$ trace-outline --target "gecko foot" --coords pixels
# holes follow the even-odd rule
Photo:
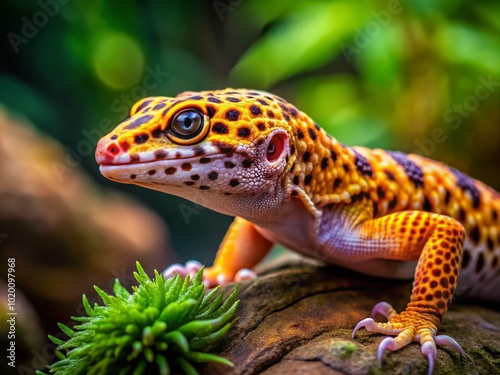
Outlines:
[[[203,282],[206,287],[214,287],[220,285],[224,285],[234,281],[237,282],[253,279],[257,276],[255,272],[249,269],[241,269],[233,275],[218,267],[209,267],[204,270],[203,277]],[[177,274],[182,277],[189,275],[192,277],[199,271],[202,266],[200,262],[192,260],[187,262],[183,265],[178,263],[170,265],[163,273],[166,278],[170,278]]]
[[[404,347],[413,341],[420,342],[422,355],[427,359],[429,368],[428,373],[430,375],[433,373],[434,366],[437,355],[437,349],[436,345],[446,346],[456,351],[462,356],[466,354],[459,345],[452,337],[441,335],[436,336],[437,327],[434,316],[416,311],[404,311],[398,315],[391,305],[385,302],[381,302],[374,307],[372,311],[372,317],[379,313],[388,319],[387,323],[376,322],[371,318],[367,318],[359,322],[354,329],[352,336],[354,338],[359,329],[364,328],[369,331],[388,335],[396,337],[386,337],[380,343],[377,352],[377,358],[380,366],[382,363],[383,356],[386,350],[395,351]]]

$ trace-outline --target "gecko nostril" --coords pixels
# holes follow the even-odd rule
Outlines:
[[[108,145],[107,150],[108,153],[113,155],[117,155],[120,151],[120,149],[117,144],[113,143],[112,143]]]

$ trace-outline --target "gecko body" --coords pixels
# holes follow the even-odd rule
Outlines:
[[[308,116],[283,99],[265,92],[240,89],[182,93],[173,98],[157,97],[146,98],[133,105],[130,117],[99,141],[95,155],[102,174],[113,181],[135,184],[186,198],[198,204],[235,217],[220,247],[213,266],[204,271],[204,280],[210,286],[241,279],[278,243],[304,255],[374,276],[403,279],[414,278],[412,294],[407,309],[398,314],[385,302],[378,304],[371,313],[380,312],[388,318],[388,323],[378,323],[369,317],[359,323],[354,333],[361,328],[389,335],[379,346],[379,361],[385,350],[398,350],[412,341],[419,341],[432,373],[438,345],[449,346],[463,354],[459,345],[450,337],[437,335],[438,326],[452,299],[460,279],[462,293],[487,300],[500,301],[500,195],[495,190],[453,168],[420,156],[391,151],[345,146],[329,135]],[[192,264],[183,267],[173,267],[169,272],[193,272]]]

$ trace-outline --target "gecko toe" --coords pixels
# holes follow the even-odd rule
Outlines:
[[[235,281],[238,282],[246,280],[251,280],[256,278],[257,276],[257,274],[253,271],[249,269],[242,269],[238,271],[235,276]]]

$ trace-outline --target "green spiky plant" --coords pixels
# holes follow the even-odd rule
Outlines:
[[[188,275],[183,281],[179,275],[167,280],[155,270],[155,277],[151,280],[137,261],[137,271],[133,274],[139,284],[130,294],[116,278],[114,286],[114,296],[109,295],[98,287],[94,287],[105,305],[94,304],[93,309],[84,294],[83,305],[88,316],[71,318],[80,323],[72,329],[63,324],[59,324],[60,329],[70,338],[65,341],[49,335],[50,339],[58,346],[57,353],[60,359],[50,366],[50,373],[58,375],[99,374],[166,374],[182,372],[189,374],[198,374],[193,364],[208,362],[216,362],[232,366],[230,361],[214,354],[204,352],[204,348],[210,347],[221,338],[230,328],[233,315],[239,303],[236,299],[237,287],[225,301],[219,286],[205,296],[205,288],[202,282],[202,268],[191,281]],[[46,375],[40,371],[37,375]]]

